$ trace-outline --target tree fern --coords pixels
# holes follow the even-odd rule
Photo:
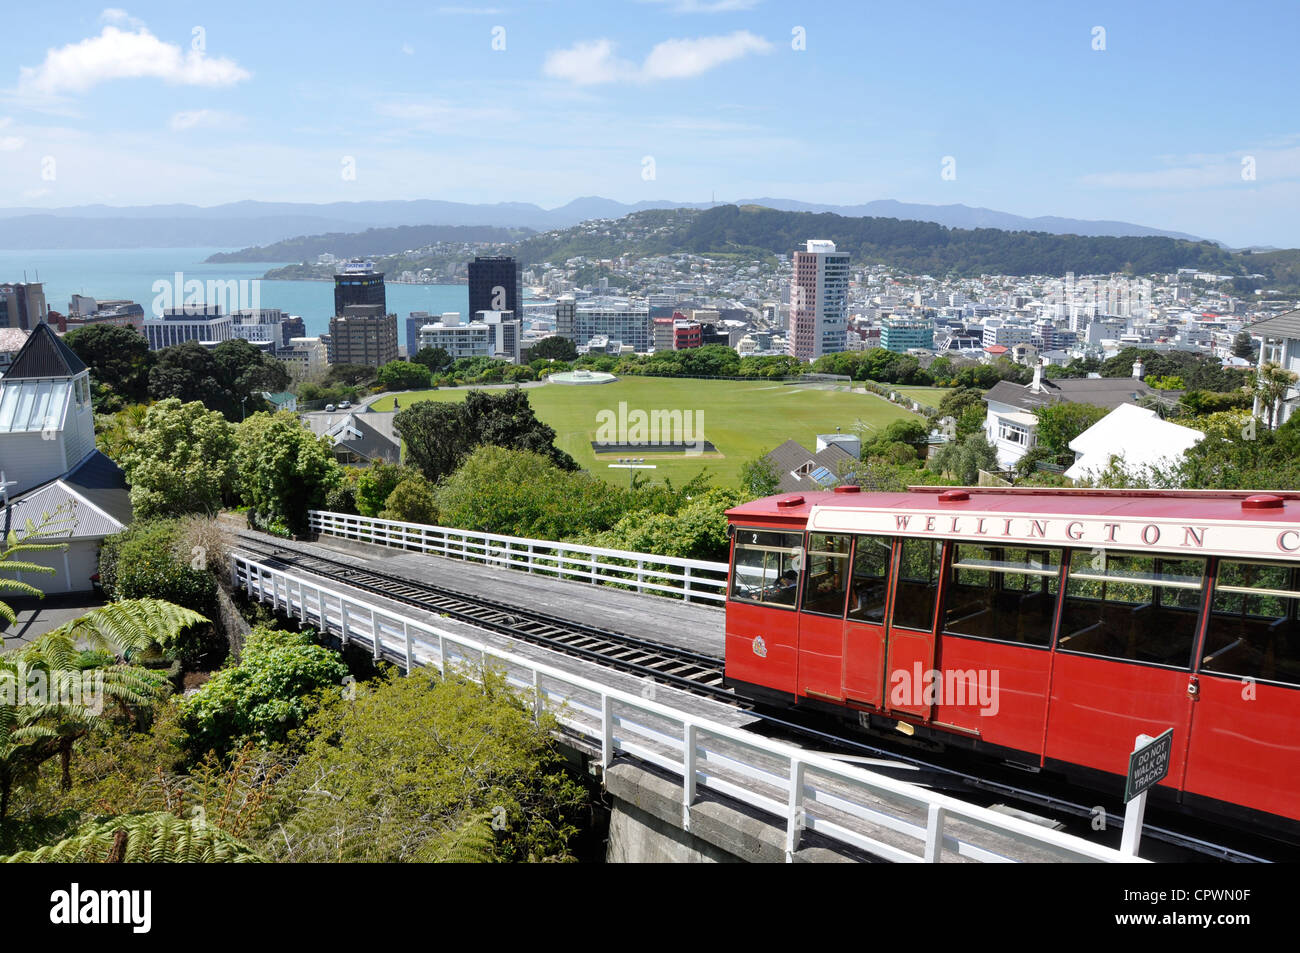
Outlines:
[[[148,863],[236,863],[259,862],[263,859],[252,848],[216,827],[206,824],[201,817],[182,819],[164,811],[107,818],[83,826],[72,836],[53,845],[0,857],[1,863],[107,862]]]
[[[46,513],[39,524],[27,519],[21,533],[11,529],[6,538],[0,541],[0,572],[37,573],[51,575],[57,573],[54,568],[29,561],[12,558],[18,554],[66,549],[66,543],[39,543],[33,541],[70,531],[75,513],[67,507],[61,507],[52,514]],[[0,576],[0,592],[13,593],[43,597],[44,593],[37,587],[25,582]],[[9,626],[16,623],[16,613],[8,603],[0,599],[0,616]],[[7,512],[0,515],[0,520],[7,519]]]
[[[431,838],[422,845],[417,858],[422,861],[437,863],[490,863],[496,861],[495,837],[491,824],[493,814],[488,812],[469,817],[459,825],[446,831],[440,836]]]
[[[44,655],[78,653],[77,643],[88,643],[97,648],[106,648],[127,657],[169,647],[183,631],[191,626],[209,621],[206,617],[190,609],[160,599],[132,599],[115,602],[96,608],[48,633],[39,640]]]

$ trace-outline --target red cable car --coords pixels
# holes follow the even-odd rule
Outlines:
[[[726,616],[726,679],[737,692],[762,704],[815,708],[1054,772],[1107,793],[1120,794],[1135,736],[1175,731],[1170,771],[1154,793],[1185,812],[1250,823],[1278,838],[1300,840],[1300,493],[1072,490],[925,487],[894,493],[861,493],[853,486],[835,491],[768,497],[729,510],[733,548]]]

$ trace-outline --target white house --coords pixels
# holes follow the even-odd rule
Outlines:
[[[1143,367],[1140,361],[1134,364],[1132,378],[1077,378],[1048,379],[1043,376],[1043,366],[1041,362],[1036,365],[1033,381],[1025,386],[1002,380],[985,394],[987,409],[985,427],[986,437],[996,450],[999,466],[1010,469],[1036,445],[1037,409],[1059,402],[1091,404],[1111,410],[1124,404],[1135,404],[1146,394],[1156,393],[1175,401],[1180,392],[1157,391],[1142,380]]]
[[[120,468],[96,449],[88,369],[46,323],[37,323],[0,383],[0,505],[0,531],[22,530],[28,521],[39,526],[47,514],[57,518],[57,535],[38,542],[67,542],[66,549],[23,555],[24,559],[55,568],[56,575],[30,573],[16,577],[48,593],[90,590],[97,567],[99,544],[105,536],[124,530],[132,515],[128,489]]]
[[[1275,363],[1287,370],[1300,374],[1300,310],[1293,310],[1243,327],[1251,336],[1261,341],[1257,366],[1267,363]],[[1300,387],[1292,386],[1282,400],[1276,420],[1278,426],[1287,421],[1294,410],[1300,397]],[[1258,406],[1258,400],[1254,411],[1257,416],[1265,416],[1264,409]]]
[[[1112,458],[1118,458],[1126,470],[1135,473],[1144,473],[1155,467],[1165,468],[1177,463],[1186,451],[1197,444],[1205,436],[1202,432],[1161,419],[1155,411],[1128,404],[1122,404],[1070,442],[1069,448],[1076,453],[1075,463],[1064,473],[1071,480],[1093,479],[1109,466]]]

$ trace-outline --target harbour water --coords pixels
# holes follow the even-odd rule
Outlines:
[[[66,313],[72,294],[84,294],[101,300],[128,299],[141,304],[149,315],[155,298],[154,283],[160,281],[176,282],[176,272],[183,274],[183,281],[234,281],[258,279],[278,263],[249,263],[204,264],[204,259],[215,252],[233,250],[222,248],[165,248],[161,249],[124,249],[0,251],[0,283],[25,280],[43,282],[48,308]],[[308,336],[327,333],[333,306],[333,284],[328,281],[263,281],[259,284],[260,306],[303,316]],[[464,315],[468,307],[468,291],[465,285],[390,284],[386,285],[388,310],[398,316],[399,336],[405,345],[405,319],[410,311],[425,311],[435,315],[454,310]]]

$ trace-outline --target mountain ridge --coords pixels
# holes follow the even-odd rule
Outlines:
[[[207,207],[180,203],[118,207],[99,204],[47,209],[24,207],[0,208],[0,249],[174,247],[218,247],[245,248],[327,233],[405,226],[478,226],[542,231],[570,227],[595,218],[619,218],[642,210],[687,208],[701,210],[720,205],[760,205],[782,211],[828,212],[848,217],[880,217],[929,222],[956,228],[997,228],[1010,231],[1040,231],[1056,234],[1127,237],[1154,236],[1201,242],[1196,236],[1131,223],[1046,216],[1033,218],[959,204],[939,206],[884,199],[857,205],[836,205],[767,197],[726,203],[651,201],[624,203],[598,196],[581,196],[552,209],[521,202],[474,204],[430,199],[320,203],[293,203],[246,200]]]

